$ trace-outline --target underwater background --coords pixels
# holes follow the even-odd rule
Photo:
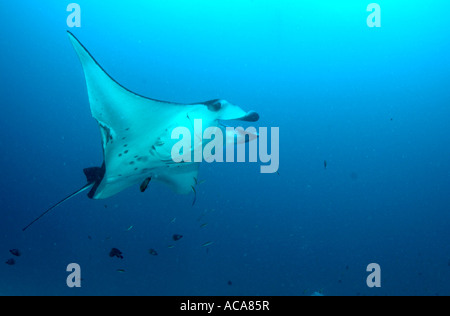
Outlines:
[[[68,1],[0,1],[0,105],[0,169],[0,295],[310,295],[317,291],[325,295],[450,295],[450,48],[448,15],[449,1],[377,1],[381,8],[381,28],[369,28],[367,22],[369,1],[220,0],[76,1],[81,7],[81,28],[69,28],[66,23]],[[90,112],[83,70],[65,31],[71,30],[112,77],[132,91],[156,99],[187,103],[222,98],[261,115],[256,127],[280,127],[280,174],[260,174],[260,163],[201,163],[196,205],[192,206],[193,195],[177,195],[163,184],[151,183],[144,195],[135,186],[107,200],[91,201],[84,194],[71,199],[22,233],[22,228],[51,205],[86,184],[82,168],[100,166],[103,159],[99,129]],[[66,265],[77,262],[81,268],[81,288],[68,288]],[[381,288],[369,288],[366,283],[368,264],[377,262],[381,268]],[[109,257],[111,248],[121,249],[124,259]],[[15,258],[8,250],[19,249],[22,255]],[[174,233],[184,237],[174,242]],[[14,257],[14,266],[4,263]]]

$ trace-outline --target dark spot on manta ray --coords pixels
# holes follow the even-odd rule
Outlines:
[[[130,151],[127,150],[123,152],[125,153],[123,154],[126,154]]]
[[[206,105],[209,111],[216,112],[217,112],[222,108],[222,104],[221,100],[215,99],[217,100],[213,100],[205,102],[204,105]]]
[[[136,168],[134,170],[136,171],[140,168]]]
[[[131,129],[129,128],[124,129],[127,131],[128,131]]]
[[[128,164],[133,165],[136,163],[133,161],[132,161]]]
[[[128,147],[128,144],[124,144],[123,148],[124,147]]]
[[[122,157],[122,154],[119,154],[118,157]]]

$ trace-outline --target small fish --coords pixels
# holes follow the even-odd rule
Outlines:
[[[197,197],[197,193],[194,187],[195,186],[191,186],[192,189],[194,193],[194,199],[192,205],[193,207],[195,205]]]
[[[175,248],[175,246],[173,245],[169,245],[168,248],[171,249]]]
[[[157,250],[151,249],[149,249],[149,254],[155,256],[156,256],[159,254],[155,251]]]
[[[15,260],[11,258],[12,259],[8,259],[5,263],[11,266],[14,265],[15,265]]]
[[[142,193],[145,192],[152,178],[150,177],[145,180],[144,181],[141,185],[140,188],[140,190]]]
[[[202,247],[207,247],[212,245],[213,244],[215,243],[213,242],[207,242],[203,244]]]
[[[116,271],[120,273],[124,273],[127,272],[123,269],[117,269]]]
[[[17,249],[12,249],[11,248],[10,253],[15,256],[20,257],[21,255],[20,251]]]
[[[200,227],[200,228],[204,228],[209,225],[208,224],[208,223],[203,223]]]
[[[132,225],[125,231],[128,231],[132,230],[134,226]]]
[[[174,234],[172,238],[173,238],[174,241],[178,241],[179,240],[182,238],[183,238],[183,236],[178,234]]]
[[[170,224],[176,223],[174,222],[178,219],[175,217],[170,221]]]
[[[202,180],[198,181],[198,179],[194,177],[194,180],[196,185],[200,185],[206,182],[206,180]]]
[[[116,248],[112,248],[112,249],[109,254],[110,257],[116,257],[122,259],[123,259],[122,252]]]

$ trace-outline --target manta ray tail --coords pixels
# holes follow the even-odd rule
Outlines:
[[[91,183],[88,183],[80,189],[70,195],[66,197],[62,200],[54,205],[44,212],[25,227],[21,230],[24,231],[29,228],[29,227],[40,219],[45,215],[55,208],[60,205],[66,201],[79,194],[87,190],[93,186],[95,184]]]
[[[29,228],[29,227],[40,219],[45,215],[66,201],[70,199],[87,190],[92,188],[91,192],[88,195],[89,198],[92,198],[92,196],[98,186],[102,179],[104,174],[104,166],[100,167],[88,168],[84,169],[84,173],[86,177],[88,183],[80,189],[71,194],[48,209],[35,219],[32,222],[22,229],[24,231]]]

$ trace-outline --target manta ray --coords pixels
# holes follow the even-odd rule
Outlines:
[[[162,182],[168,185],[177,193],[182,194],[195,193],[200,162],[176,162],[172,159],[171,152],[177,141],[171,138],[172,131],[178,127],[186,127],[194,137],[194,145],[206,146],[202,135],[195,135],[194,120],[202,120],[202,132],[209,127],[215,127],[225,131],[225,121],[234,120],[252,122],[258,121],[259,115],[253,111],[247,112],[225,100],[217,99],[209,101],[189,104],[183,104],[157,100],[142,96],[122,86],[107,73],[73,34],[68,31],[68,35],[81,63],[85,77],[91,112],[100,127],[104,161],[101,166],[83,169],[88,183],[47,210],[23,229],[24,231],[43,216],[64,202],[81,193],[89,190],[88,195],[89,199],[106,199],[134,185],[139,185],[143,193],[151,180]],[[244,135],[236,135],[245,139],[240,142],[248,142]]]

